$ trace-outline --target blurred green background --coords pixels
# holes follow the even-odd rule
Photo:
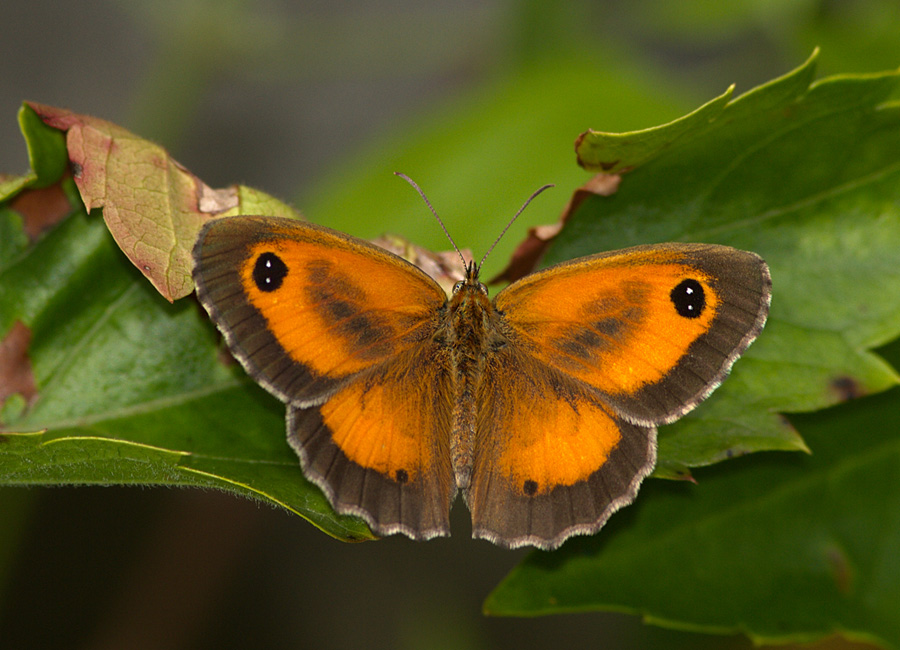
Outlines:
[[[529,225],[554,221],[574,188],[589,177],[574,164],[573,139],[587,128],[616,131],[644,128],[676,118],[736,83],[738,94],[798,66],[820,45],[819,75],[892,69],[900,63],[900,4],[895,0],[738,0],[734,2],[641,0],[561,3],[489,0],[273,1],[164,0],[159,2],[6,0],[0,21],[3,73],[0,82],[0,172],[22,172],[28,158],[14,117],[22,100],[29,99],[103,117],[165,145],[178,160],[213,187],[241,181],[289,201],[313,220],[366,238],[390,231],[431,248],[446,249],[445,240],[416,194],[390,172],[405,171],[424,188],[459,244],[483,253],[530,191],[547,182],[558,185],[526,210],[488,263],[487,276],[498,270]],[[625,648],[749,648],[742,637],[710,637],[643,626],[635,616],[591,614],[524,620],[485,619],[479,614],[482,598],[524,555],[468,539],[468,516],[460,505],[454,512],[454,538],[423,543],[396,538],[357,546],[334,542],[297,517],[221,494],[159,489],[81,488],[0,490],[0,647],[7,648],[520,648],[569,646]],[[833,640],[827,647],[851,647]]]

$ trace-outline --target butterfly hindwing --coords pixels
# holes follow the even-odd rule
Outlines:
[[[340,387],[324,404],[303,409],[288,407],[288,440],[299,456],[306,475],[325,491],[337,511],[363,517],[377,534],[386,535],[401,532],[418,540],[449,534],[449,509],[457,491],[451,475],[448,431],[450,426],[449,379],[446,354],[433,344],[424,344],[353,378]]]
[[[553,549],[572,534],[598,531],[612,513],[633,500],[643,478],[653,470],[656,458],[656,429],[624,422],[590,387],[552,370],[548,371],[534,360],[511,349],[495,354],[486,370],[477,421],[475,464],[471,487],[465,495],[472,514],[473,534],[513,548],[526,544]]]

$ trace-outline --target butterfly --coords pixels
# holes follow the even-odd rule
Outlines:
[[[678,419],[708,396],[765,326],[772,283],[767,265],[758,255],[719,245],[674,243],[641,246],[587,256],[540,270],[509,285],[492,299],[479,277],[480,265],[470,261],[450,296],[429,276],[405,260],[363,240],[315,224],[282,218],[245,216],[210,221],[202,229],[193,251],[196,293],[235,356],[256,381],[286,404],[287,437],[309,479],[321,488],[337,512],[361,516],[377,535],[403,534],[419,540],[448,535],[450,507],[460,492],[471,512],[473,535],[507,547],[555,548],[572,535],[596,533],[616,510],[632,502],[643,479],[655,468],[657,426]]]

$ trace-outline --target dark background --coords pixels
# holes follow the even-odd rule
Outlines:
[[[0,11],[0,172],[19,173],[27,168],[27,156],[14,116],[25,98],[103,117],[165,145],[179,161],[213,187],[242,182],[289,201],[314,219],[369,237],[369,230],[408,230],[386,207],[366,213],[341,209],[341,188],[370,173],[373,162],[404,152],[408,173],[439,195],[438,210],[453,213],[451,194],[430,171],[443,150],[427,147],[428,134],[451,119],[462,123],[480,117],[465,110],[466,101],[529,79],[533,66],[557,61],[561,70],[579,57],[596,58],[596,81],[635,89],[632,95],[611,94],[587,122],[572,119],[558,148],[540,149],[524,124],[520,155],[548,166],[524,172],[477,167],[469,205],[496,174],[511,189],[503,204],[512,210],[540,183],[558,182],[560,204],[586,176],[575,165],[570,142],[587,127],[614,131],[650,127],[693,109],[736,81],[739,93],[798,66],[820,44],[820,74],[884,70],[900,64],[900,5],[895,0],[687,2],[652,0],[552,3],[490,0],[258,1],[167,0],[162,2],[7,0]],[[643,626],[637,617],[615,614],[583,614],[534,619],[488,619],[479,614],[483,597],[525,555],[468,539],[468,515],[460,504],[454,511],[453,538],[417,544],[401,538],[355,545],[337,543],[298,517],[228,495],[172,488],[0,489],[0,648],[499,648],[580,647],[749,648],[743,637],[710,637]],[[384,197],[368,196],[374,206],[389,205],[396,180],[383,173]],[[551,220],[559,207],[537,208],[523,223]],[[483,215],[449,224],[452,232],[475,230]],[[490,231],[495,235],[504,219],[491,215]],[[518,223],[506,251],[525,231]],[[548,99],[535,87],[535,106]],[[419,219],[433,229],[419,203]],[[424,244],[441,242],[437,231]]]

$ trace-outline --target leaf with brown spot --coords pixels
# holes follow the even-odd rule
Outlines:
[[[192,291],[190,250],[203,221],[199,198],[205,194],[205,185],[173,160],[161,147],[133,135],[123,128],[102,120],[38,104],[29,104],[47,124],[65,132],[69,157],[76,171],[75,180],[87,210],[103,207],[103,215],[109,229],[118,244],[135,266],[147,276],[161,294],[171,301],[186,295]]]
[[[22,216],[24,228],[29,238],[33,241],[44,232],[67,216],[71,212],[72,208],[60,182],[46,187],[35,189],[27,189],[16,196],[10,203],[10,207]]]
[[[839,401],[847,401],[861,397],[866,393],[865,387],[853,377],[849,376],[840,376],[834,378],[830,384],[832,391]]]
[[[16,321],[8,333],[0,342],[0,409],[6,403],[7,399],[14,395],[18,394],[22,396],[27,404],[32,404],[37,397],[37,389],[31,364],[28,354],[28,350],[31,339],[31,330],[20,321]]]

